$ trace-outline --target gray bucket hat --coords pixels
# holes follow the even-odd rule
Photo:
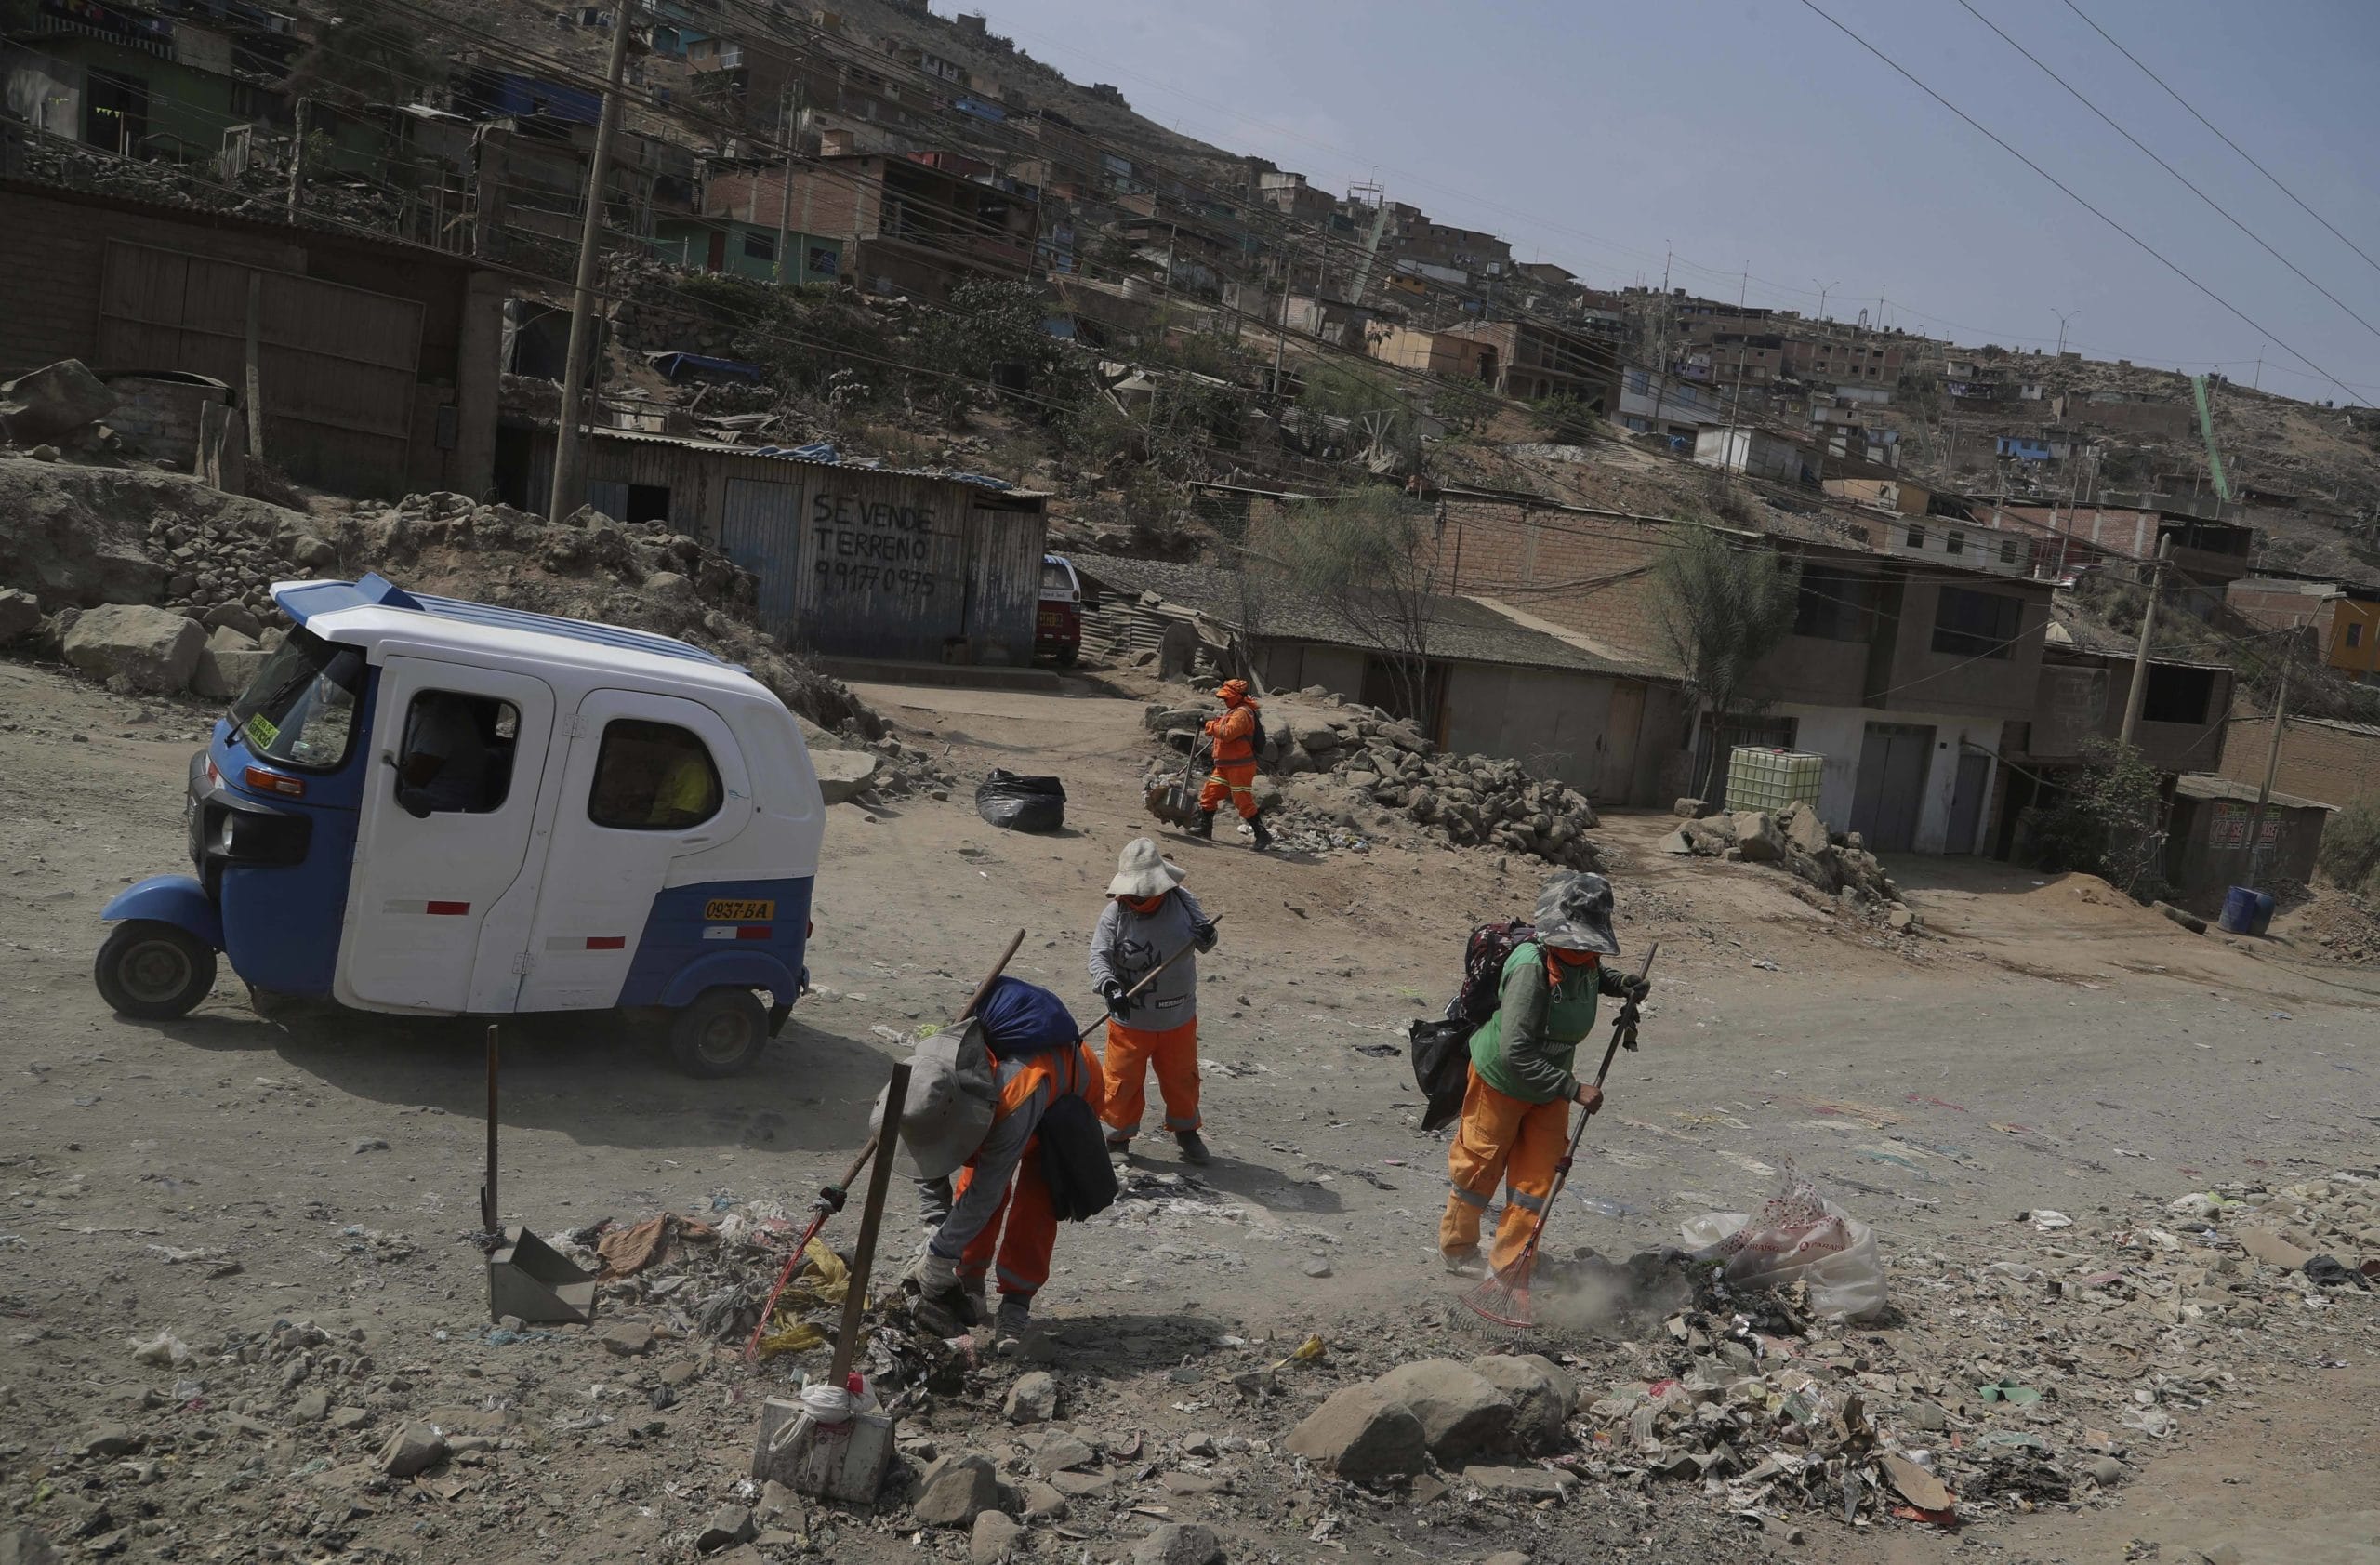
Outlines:
[[[1541,943],[1561,948],[1615,956],[1620,952],[1612,925],[1614,896],[1609,883],[1603,876],[1590,872],[1570,872],[1555,876],[1541,890],[1532,920]]]
[[[971,1018],[963,1028],[922,1040],[910,1059],[911,1073],[899,1127],[899,1147],[905,1166],[915,1179],[938,1179],[952,1174],[978,1150],[994,1120],[996,1106],[994,1073],[980,1022]],[[871,1115],[871,1128],[881,1133],[887,1089],[879,1093]]]

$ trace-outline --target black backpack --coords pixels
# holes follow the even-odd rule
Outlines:
[[[1261,715],[1251,708],[1251,729],[1250,736],[1252,757],[1261,757],[1266,746],[1266,735]]]
[[[1060,1093],[1043,1113],[1036,1129],[1040,1165],[1057,1219],[1078,1222],[1106,1209],[1117,1198],[1119,1187],[1105,1143],[1105,1133],[1085,1098],[1074,1093]]]
[[[1441,1020],[1417,1019],[1408,1030],[1416,1085],[1428,1101],[1421,1129],[1429,1134],[1458,1117],[1468,1086],[1471,1035],[1500,1008],[1501,970],[1514,948],[1538,937],[1534,927],[1522,920],[1475,926],[1466,942],[1463,980]]]

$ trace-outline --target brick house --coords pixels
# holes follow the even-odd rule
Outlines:
[[[736,220],[774,232],[789,200],[791,230],[840,242],[842,276],[864,289],[939,299],[965,277],[1024,278],[1028,274],[1038,232],[1038,204],[1030,197],[907,158],[870,153],[823,157],[796,167],[789,182],[783,168],[748,169],[713,176],[705,193],[703,217]]]
[[[2345,807],[2362,798],[2380,796],[2380,726],[2291,715],[2285,720],[2275,788],[2320,802]],[[2262,786],[2271,742],[2270,716],[2234,715],[2223,745],[2219,770],[2223,776],[2252,786]]]
[[[2270,630],[2302,629],[2326,665],[2357,683],[2380,683],[2380,589],[2332,580],[2260,577],[2248,577],[2230,582],[2225,591],[2225,604],[2243,618]]]

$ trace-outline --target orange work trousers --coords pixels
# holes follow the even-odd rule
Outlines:
[[[1127,1138],[1138,1134],[1144,1118],[1146,1075],[1153,1067],[1164,1106],[1166,1129],[1178,1134],[1200,1129],[1202,1122],[1199,1110],[1200,1081],[1197,1067],[1197,1018],[1163,1031],[1128,1028],[1111,1018],[1104,1054],[1105,1102],[1100,1113],[1112,1139]]]
[[[1564,1098],[1533,1105],[1490,1087],[1474,1069],[1470,1076],[1458,1133],[1449,1148],[1449,1195],[1441,1225],[1441,1250],[1453,1258],[1467,1256],[1478,1249],[1481,1220],[1500,1184],[1507,1185],[1507,1194],[1488,1263],[1501,1273],[1519,1258],[1552,1191],[1557,1165],[1567,1146],[1571,1104]]]
[[[1242,818],[1253,818],[1259,812],[1252,787],[1257,772],[1257,763],[1250,762],[1218,763],[1203,786],[1198,802],[1201,811],[1218,811],[1227,795]]]
[[[1037,1141],[1029,1143],[993,1216],[961,1255],[956,1269],[963,1282],[980,1280],[992,1270],[997,1253],[997,1292],[1029,1301],[1048,1280],[1057,1231],[1057,1221],[1040,1163]],[[954,1181],[954,1199],[964,1195],[978,1172],[972,1163],[959,1171]]]

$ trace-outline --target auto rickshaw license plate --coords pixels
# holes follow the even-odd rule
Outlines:
[[[775,913],[774,900],[710,899],[706,903],[704,916],[707,921],[722,921],[743,922],[773,921]]]

